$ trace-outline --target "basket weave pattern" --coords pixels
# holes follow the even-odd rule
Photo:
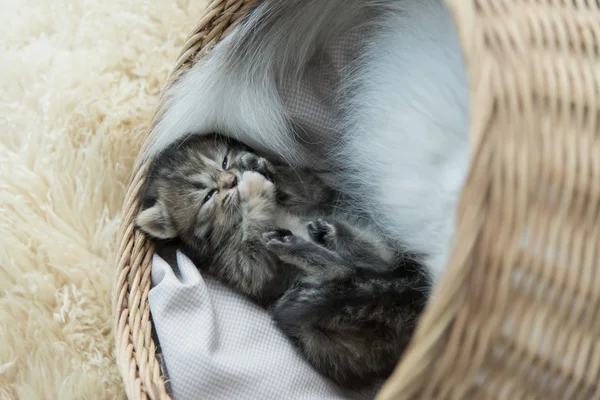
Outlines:
[[[597,268],[600,258],[600,141],[598,109],[600,98],[600,8],[596,2],[580,0],[446,0],[454,15],[469,70],[471,94],[470,172],[460,200],[455,245],[446,274],[436,289],[410,347],[396,371],[379,395],[380,399],[483,398],[534,399],[600,398],[600,324],[600,275]],[[129,399],[169,399],[158,365],[147,298],[150,287],[150,267],[154,246],[133,228],[150,162],[137,160],[124,204],[117,246],[117,268],[113,298],[117,360]],[[171,84],[233,27],[255,0],[216,0],[211,3],[182,50],[167,85]]]

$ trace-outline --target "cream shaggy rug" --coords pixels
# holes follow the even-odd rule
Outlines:
[[[207,0],[163,0],[0,0],[0,399],[112,399],[124,397],[121,382],[115,366],[110,295],[113,278],[114,243],[126,182],[144,130],[157,100],[157,95],[186,36],[193,27]]]

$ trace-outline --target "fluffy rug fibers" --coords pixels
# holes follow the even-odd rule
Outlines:
[[[0,399],[116,399],[124,396],[120,378],[115,366],[110,294],[114,270],[114,241],[129,173],[162,85],[185,38],[196,22],[206,1],[164,0],[102,0],[1,0],[0,9]]]

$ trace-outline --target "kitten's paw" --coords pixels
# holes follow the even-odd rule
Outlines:
[[[262,237],[266,244],[267,243],[272,241],[289,242],[293,236],[293,234],[290,230],[282,228],[276,228],[262,234]]]
[[[335,249],[336,234],[336,230],[335,226],[323,219],[318,219],[307,224],[308,233],[310,237],[314,242],[324,246],[325,247],[332,250]]]
[[[240,172],[251,171],[257,172],[262,175],[268,180],[273,181],[274,169],[269,161],[264,158],[260,157],[252,153],[246,152],[238,155],[235,160],[235,164],[237,168]]]
[[[296,243],[298,239],[292,232],[286,229],[278,228],[266,232],[262,234],[262,238],[264,243],[267,248],[275,253],[279,253],[280,254],[286,252],[288,248]]]
[[[264,176],[257,172],[251,171],[247,171],[242,173],[238,188],[239,193],[242,200],[247,200],[253,198],[260,197],[274,199],[275,195],[275,191],[274,184],[266,179]]]

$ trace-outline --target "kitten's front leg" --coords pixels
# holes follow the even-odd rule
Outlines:
[[[289,264],[296,266],[310,276],[317,276],[326,279],[332,279],[348,275],[352,271],[338,254],[315,243],[294,235],[290,231],[283,229],[276,229],[265,232],[261,235],[267,249],[279,257],[279,259]]]
[[[273,183],[269,181],[260,173],[251,171],[247,171],[242,174],[238,189],[243,209],[243,217],[242,228],[245,241],[251,240],[261,242],[261,234],[267,230],[273,224],[273,219],[276,213],[275,188]]]
[[[242,174],[238,189],[243,209],[243,219],[242,223],[243,237],[243,241],[254,241],[261,242],[261,234],[267,230],[272,224],[276,212],[275,191],[274,184],[266,179],[259,172],[247,171]]]
[[[237,242],[230,247],[238,249],[234,254],[224,254],[223,257],[229,265],[227,278],[235,284],[239,290],[262,303],[273,297],[267,292],[276,290],[278,275],[278,260],[266,249],[261,237],[262,233],[269,229],[272,225],[276,207],[274,185],[257,172],[247,171],[242,174],[238,187],[243,213],[240,235],[232,235],[231,240]],[[276,292],[271,295],[276,296]]]

